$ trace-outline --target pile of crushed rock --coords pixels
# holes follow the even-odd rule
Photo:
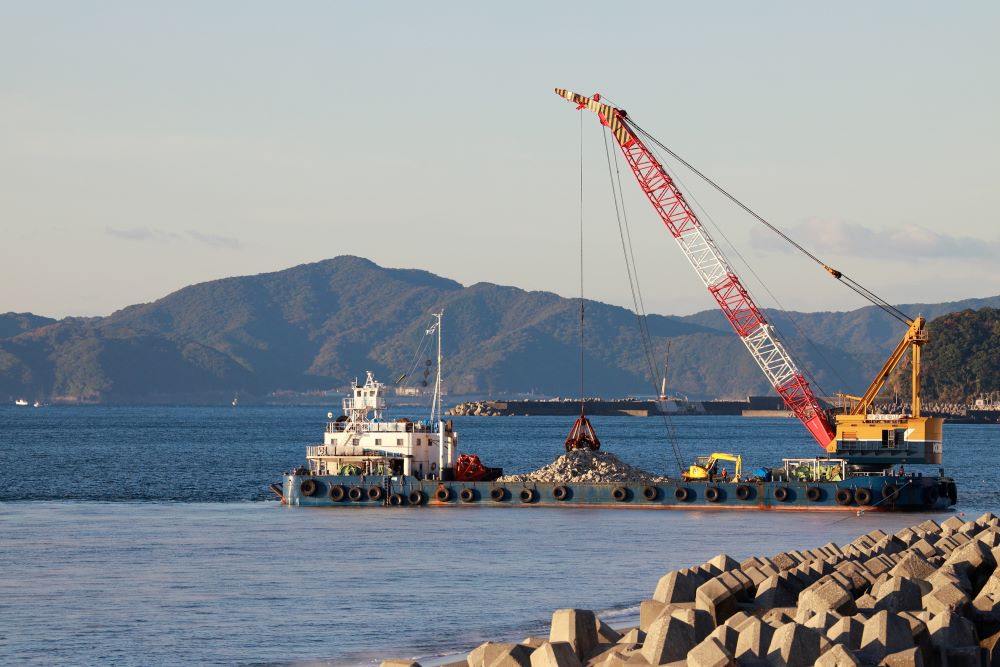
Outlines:
[[[498,482],[517,483],[531,482],[540,483],[618,482],[643,482],[652,483],[669,481],[667,477],[654,474],[625,463],[613,454],[601,451],[592,451],[588,449],[577,449],[560,456],[552,463],[533,472],[516,475],[507,475],[500,478]]]

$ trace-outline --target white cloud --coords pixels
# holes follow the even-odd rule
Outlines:
[[[207,234],[194,230],[187,230],[184,235],[158,229],[146,227],[120,228],[106,227],[105,231],[108,235],[122,240],[140,242],[192,242],[220,249],[237,249],[243,246],[241,241],[235,238],[217,235]]]

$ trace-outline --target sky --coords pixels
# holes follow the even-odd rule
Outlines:
[[[104,315],[131,304],[151,301],[194,282],[272,271],[346,254],[364,256],[384,266],[427,270],[466,284],[489,282],[574,296],[580,293],[581,170],[585,295],[628,307],[631,301],[600,124],[553,94],[554,87],[602,95],[624,108],[646,130],[821,258],[895,304],[1000,295],[1000,188],[996,187],[1000,149],[1000,4],[989,2],[631,2],[192,2],[0,1],[0,311],[29,311],[54,317]],[[713,192],[688,171],[667,161],[710,231],[762,305],[808,311],[853,309],[867,304]],[[712,301],[628,173],[624,173],[624,204],[646,310],[683,315],[713,307]]]

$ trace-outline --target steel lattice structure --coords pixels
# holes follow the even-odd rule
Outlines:
[[[787,406],[804,425],[824,450],[835,440],[834,431],[806,379],[793,360],[721,251],[702,225],[663,166],[627,123],[625,111],[602,102],[598,93],[590,98],[561,89],[555,89],[558,95],[597,114],[601,122],[610,129],[644,193],[680,247],[682,251],[752,356]]]

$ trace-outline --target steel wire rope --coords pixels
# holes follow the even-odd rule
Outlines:
[[[584,132],[583,109],[579,111],[580,123],[579,136],[580,140],[579,183],[579,246],[580,251],[579,264],[580,292],[579,317],[580,376],[580,401],[581,415],[584,415],[585,397],[585,385],[584,364],[585,360],[584,341],[584,322],[585,314],[584,291]]]
[[[395,384],[400,384],[405,387],[408,383],[408,379],[411,379],[421,358],[423,350],[430,338],[430,329],[425,329],[425,333],[418,346],[412,362],[410,366],[410,371],[402,376]],[[407,382],[402,381],[407,378]]]
[[[697,198],[691,188],[687,187],[675,169],[671,177],[683,187],[685,194],[685,199],[690,199],[699,210],[704,217],[718,233],[728,247],[740,261],[742,265],[755,279],[780,310],[784,312],[792,326],[818,356],[823,364],[836,376],[843,386],[847,385],[846,381],[836,368],[827,358],[818,346],[805,332],[799,325],[789,311],[747,260],[740,251]],[[801,371],[811,383],[823,394],[828,394],[808,369],[802,367]],[[785,338],[774,323],[769,319],[768,323],[772,328],[776,336],[784,345]],[[652,151],[663,165],[668,162],[656,151],[655,146]],[[754,298],[749,286],[743,285],[750,295]]]
[[[641,127],[631,117],[623,117],[624,122],[637,132],[671,156],[743,210],[795,248],[821,266],[838,280],[894,318],[908,325],[912,323],[912,318],[887,301],[845,274],[831,267],[800,244],[727,191],[710,178],[681,157]]]
[[[654,392],[656,396],[656,360],[639,283],[637,266],[634,257],[624,204],[624,198],[621,186],[620,172],[615,153],[615,168],[612,172],[612,163],[607,130],[604,126],[603,131],[604,145],[619,232],[628,279],[644,354]],[[679,472],[683,474],[683,463],[677,440],[675,429],[667,414],[658,410],[663,420],[665,429]]]

